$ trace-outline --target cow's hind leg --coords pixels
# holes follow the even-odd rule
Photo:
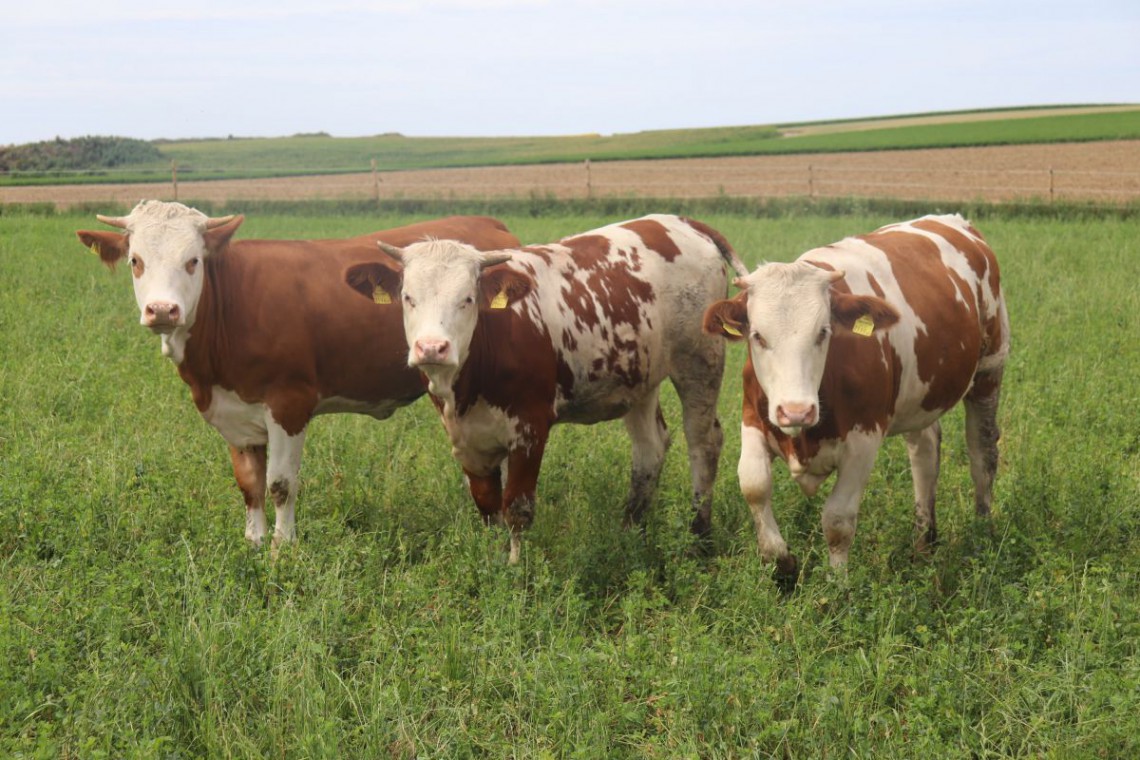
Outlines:
[[[711,532],[711,517],[713,493],[724,437],[723,431],[717,416],[717,405],[724,365],[724,343],[718,339],[714,341],[704,341],[704,352],[696,351],[674,359],[675,372],[670,376],[682,404],[684,430],[689,454],[694,513],[691,530],[702,538]]]
[[[632,443],[632,466],[629,492],[625,504],[624,526],[641,525],[650,502],[655,493],[670,441],[669,433],[659,405],[659,389],[655,388],[638,402],[622,419]]]
[[[973,386],[964,399],[967,446],[971,465],[971,474],[975,487],[976,514],[983,517],[990,515],[992,500],[992,489],[999,458],[998,443],[1000,432],[997,417],[1003,371],[1001,367],[975,375]]]
[[[937,484],[940,468],[941,423],[936,422],[924,429],[905,435],[911,467],[915,501],[915,548],[918,553],[925,553],[937,540],[936,514],[935,509]]]
[[[265,444],[239,448],[231,445],[229,447],[234,475],[242,494],[246,506],[245,535],[246,539],[255,546],[259,546],[267,532],[265,509],[267,454]]]

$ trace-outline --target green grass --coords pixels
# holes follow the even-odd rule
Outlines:
[[[991,120],[955,123],[956,113],[934,114],[948,119],[944,124],[893,126],[781,138],[781,129],[768,125],[646,131],[605,136],[594,134],[545,137],[407,137],[396,134],[338,138],[313,135],[288,137],[162,142],[160,147],[165,159],[129,169],[65,175],[17,173],[0,176],[0,185],[73,182],[144,182],[170,176],[170,161],[176,162],[183,180],[262,177],[368,171],[373,159],[381,171],[469,166],[571,162],[594,160],[640,159],[910,149],[1140,138],[1140,106],[1130,111],[1070,114],[1066,109],[1057,107],[1056,113],[1030,118],[1009,118],[1011,111],[995,111]]]
[[[867,491],[847,579],[828,579],[817,499],[804,499],[778,464],[775,500],[783,532],[808,568],[801,590],[782,598],[757,556],[749,517],[735,483],[742,353],[733,350],[720,408],[728,439],[715,495],[713,556],[691,558],[684,439],[677,433],[645,539],[618,529],[629,456],[621,424],[556,428],[544,465],[536,523],[525,539],[522,566],[506,567],[503,534],[481,528],[431,407],[419,402],[384,424],[349,416],[319,418],[310,429],[298,518],[300,540],[276,561],[243,545],[241,504],[221,439],[201,420],[154,338],[139,327],[126,269],[110,274],[73,238],[90,216],[6,214],[0,220],[0,756],[11,757],[1022,757],[1134,757],[1140,752],[1140,437],[1136,422],[1140,360],[1140,221],[1087,216],[1068,219],[975,218],[1000,256],[1015,342],[1000,417],[1004,431],[992,526],[975,521],[960,410],[946,418],[939,506],[943,543],[927,562],[910,559],[911,491],[905,447],[896,439],[884,448]],[[749,260],[791,258],[806,248],[892,221],[883,215],[707,216]],[[242,227],[244,236],[348,235],[409,220],[390,216],[255,214]],[[612,220],[594,214],[506,217],[525,241],[548,240]],[[679,429],[676,397],[666,393],[666,418]]]

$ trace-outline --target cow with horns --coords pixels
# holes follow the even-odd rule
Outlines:
[[[98,216],[99,220],[123,232],[81,230],[76,235],[110,267],[125,258],[130,268],[142,324],[161,337],[163,354],[174,362],[200,413],[228,442],[234,474],[246,504],[246,538],[259,545],[267,532],[265,506],[267,486],[276,510],[273,547],[294,538],[294,512],[305,432],[313,415],[338,412],[364,413],[381,420],[425,393],[419,373],[407,367],[402,325],[397,312],[377,312],[355,298],[342,299],[344,268],[375,257],[377,242],[404,246],[426,238],[455,238],[480,249],[499,249],[519,243],[500,221],[485,217],[455,217],[420,223],[346,239],[314,240],[231,240],[244,218],[232,215],[214,219],[179,203],[144,201],[125,217]]]

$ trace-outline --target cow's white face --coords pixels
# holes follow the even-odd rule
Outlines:
[[[753,368],[769,402],[768,417],[770,422],[787,433],[816,424],[819,419],[818,391],[822,379],[832,332],[829,285],[843,273],[829,272],[807,264],[797,262],[792,264],[766,264],[738,282],[747,293],[748,340]]]
[[[159,222],[148,219],[128,224],[128,243],[127,262],[131,269],[136,300],[140,310],[140,323],[157,333],[171,333],[175,328],[192,326],[204,279],[204,260],[208,253],[203,236],[205,220],[188,216]]]
[[[399,302],[402,306],[405,335],[409,348],[408,365],[421,370],[430,379],[432,392],[438,394],[447,390],[466,361],[481,312],[503,310],[527,294],[533,286],[529,278],[502,265],[512,257],[508,252],[482,253],[470,245],[448,240],[430,240],[399,249],[382,243],[380,247],[397,261],[397,267],[385,262],[356,265],[346,272],[346,280],[358,291],[383,304]]]
[[[866,321],[871,331],[891,327],[898,319],[898,313],[883,300],[872,296],[858,296],[832,289],[830,285],[843,278],[843,272],[826,270],[798,260],[792,264],[768,263],[735,283],[743,292],[734,299],[719,302],[709,307],[704,318],[706,331],[749,342],[752,367],[768,401],[767,418],[772,425],[791,435],[820,421],[819,389],[822,382],[833,330],[861,330],[861,320]]]
[[[193,324],[199,299],[203,290],[206,257],[224,246],[242,221],[241,217],[209,218],[201,212],[177,203],[146,201],[136,206],[129,216],[114,218],[99,216],[100,221],[124,229],[124,234],[101,231],[79,231],[79,238],[111,266],[125,257],[131,270],[134,292],[140,312],[140,323],[156,333],[168,337],[177,332],[186,333]]]
[[[467,245],[446,241],[436,241],[410,246],[404,250],[404,264],[401,299],[405,332],[409,348],[408,364],[429,373],[436,368],[457,370],[465,361],[478,317],[478,282],[483,263],[482,254]]]

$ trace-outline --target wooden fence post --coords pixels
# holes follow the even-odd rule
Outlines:
[[[813,199],[815,198],[814,175],[814,171],[813,166],[809,164],[808,169],[808,177],[809,197]]]
[[[592,189],[591,166],[591,162],[588,157],[584,162],[586,185],[586,197],[589,199],[593,197]]]
[[[173,192],[173,200],[178,201],[178,188],[177,165],[176,160],[171,160],[170,169],[171,167],[171,173]]]
[[[371,161],[371,169],[373,184],[373,198],[376,203],[379,204],[380,198],[380,178],[377,169],[377,162],[374,157]]]
[[[1049,167],[1049,201],[1052,205],[1054,201],[1055,190],[1054,167]]]

